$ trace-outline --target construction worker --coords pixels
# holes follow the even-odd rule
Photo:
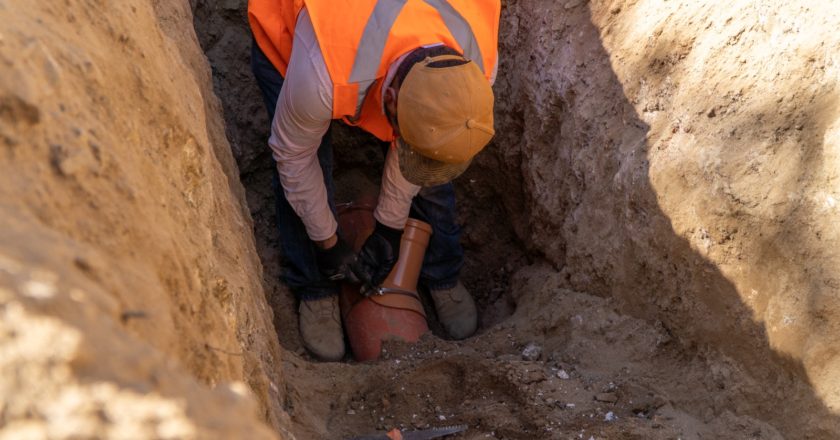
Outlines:
[[[458,278],[463,260],[452,179],[460,175],[494,135],[492,82],[497,64],[497,45],[500,4],[499,0],[249,0],[248,15],[255,42],[252,52],[252,66],[272,122],[269,142],[276,165],[277,214],[285,262],[284,279],[299,300],[299,328],[305,347],[320,360],[341,360],[345,349],[338,304],[338,280],[353,279],[378,287],[396,262],[402,230],[409,215],[432,224],[433,232],[421,272],[420,283],[429,289],[439,319],[452,339],[462,339],[474,334],[478,322],[473,298]],[[333,195],[332,160],[329,127],[333,118],[358,126],[391,145],[387,150],[378,202],[374,214],[377,226],[357,256],[338,235]]]

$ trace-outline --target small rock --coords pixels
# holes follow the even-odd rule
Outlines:
[[[576,7],[580,5],[583,2],[580,0],[571,0],[565,4],[564,9],[568,10]]]
[[[523,360],[530,361],[538,361],[542,353],[542,348],[538,345],[534,343],[528,343],[522,352],[522,356]]]
[[[604,421],[609,422],[615,421],[617,418],[612,411],[606,413]]]
[[[602,402],[611,403],[615,403],[618,401],[618,397],[615,393],[611,393],[607,392],[608,393],[600,393],[595,396],[595,400]]]
[[[714,118],[716,115],[716,111],[713,107],[712,110],[711,108],[707,114],[707,117],[712,118]]]
[[[544,372],[540,370],[532,370],[534,371],[529,371],[524,374],[522,379],[524,384],[529,384],[544,381],[546,378]]]
[[[557,377],[562,380],[568,380],[571,378],[570,377],[569,373],[562,369],[556,373],[556,375]]]
[[[354,415],[357,413],[352,409],[348,409],[346,413],[348,415]]]

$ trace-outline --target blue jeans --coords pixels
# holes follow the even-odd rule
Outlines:
[[[420,283],[430,289],[435,290],[455,287],[463,264],[463,250],[460,244],[461,228],[456,222],[455,194],[453,184],[423,188],[412,202],[410,217],[424,221],[432,225],[433,231],[420,274]],[[300,300],[320,298],[338,293],[338,285],[322,276],[317,265],[315,254],[315,244],[309,239],[303,223],[286,199],[275,166],[273,185],[276,198],[276,213],[281,242],[281,249],[285,262],[283,274],[283,280]],[[284,79],[254,42],[251,57],[251,68],[261,91],[270,119],[273,120],[277,102]],[[334,191],[332,174],[333,156],[330,131],[322,139],[318,152],[318,157],[326,185],[330,207],[335,215]]]

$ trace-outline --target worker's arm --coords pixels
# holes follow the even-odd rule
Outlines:
[[[404,227],[408,217],[412,200],[422,188],[410,183],[403,177],[399,169],[399,162],[396,150],[391,146],[388,150],[386,157],[378,203],[374,215],[375,219],[384,225],[401,231]]]
[[[406,181],[400,172],[398,159],[396,150],[392,146],[387,152],[379,198],[374,215],[376,220],[374,231],[366,240],[355,262],[351,265],[354,275],[365,284],[371,287],[378,287],[387,276],[398,259],[401,238],[408,216],[413,197],[415,197],[421,188]]]
[[[287,200],[303,222],[309,238],[328,248],[335,243],[337,224],[328,204],[327,194],[317,156],[317,150],[332,118],[332,84],[308,14],[305,8],[299,16],[289,68],[278,101],[269,141]],[[404,180],[399,172],[397,158],[389,154],[386,164],[379,206],[375,215],[378,220],[387,226],[402,229],[408,216],[411,199],[420,189]]]
[[[277,104],[269,141],[286,198],[305,226],[309,238],[328,247],[333,244],[337,223],[329,207],[327,192],[317,154],[322,138],[328,129],[332,116],[332,86],[308,15],[304,9],[297,25],[292,53],[285,79]]]

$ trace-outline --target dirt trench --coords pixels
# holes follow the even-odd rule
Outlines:
[[[457,184],[467,261],[463,277],[480,305],[479,334],[461,343],[442,339],[439,327],[415,345],[389,344],[378,364],[314,362],[300,346],[294,300],[279,280],[280,258],[273,213],[266,116],[249,68],[245,1],[71,0],[0,3],[0,312],[0,438],[255,438],[338,439],[393,427],[417,428],[466,423],[465,439],[583,439],[836,438],[840,432],[840,359],[837,355],[840,191],[840,137],[838,12],[828,3],[689,0],[504,1],[501,27],[496,139]],[[371,138],[335,124],[339,199],[376,185],[381,150]]]
[[[718,50],[707,70],[728,63],[738,50],[761,54],[760,42],[739,42],[744,35],[791,33],[791,25],[770,9],[753,10],[745,1],[726,7],[678,2],[665,7],[657,2],[504,2],[501,33],[496,140],[457,185],[468,260],[463,277],[479,301],[482,319],[478,336],[458,343],[431,336],[414,347],[392,347],[378,365],[313,363],[299,346],[293,299],[278,280],[278,238],[273,226],[270,186],[271,160],[264,146],[268,124],[248,66],[249,39],[242,1],[195,3],[196,27],[214,70],[215,87],[224,104],[228,131],[248,195],[278,334],[286,350],[287,408],[300,438],[334,438],[394,426],[423,427],[466,422],[472,429],[464,438],[833,438],[839,427],[830,396],[834,379],[819,383],[801,356],[790,354],[771,333],[787,311],[777,305],[777,317],[763,316],[756,302],[790,301],[792,292],[754,285],[746,291],[743,267],[775,267],[786,273],[796,271],[796,262],[767,262],[761,236],[778,230],[778,214],[765,194],[733,196],[734,188],[778,181],[778,173],[725,171],[720,156],[777,164],[787,145],[813,151],[836,115],[832,81],[778,112],[780,120],[762,110],[763,78],[693,85],[691,50]],[[334,124],[339,198],[375,184],[380,152],[375,140]],[[702,193],[673,187],[699,173],[697,185],[748,206],[713,210],[711,219],[695,213],[686,221],[680,193],[704,203]],[[712,161],[697,172],[667,148],[672,145],[686,156]],[[766,25],[749,27],[729,17],[739,13],[761,18]],[[706,145],[725,141],[743,153],[726,153]],[[816,21],[817,11],[794,8],[804,22]],[[711,27],[732,40],[711,42]],[[770,60],[764,68],[796,71]],[[769,137],[782,147],[761,150]],[[741,211],[750,209],[760,220],[747,220]],[[828,248],[821,243],[810,248],[825,255]],[[733,274],[733,259],[746,262]],[[793,59],[806,64],[810,54]],[[681,79],[692,86],[678,89]]]

